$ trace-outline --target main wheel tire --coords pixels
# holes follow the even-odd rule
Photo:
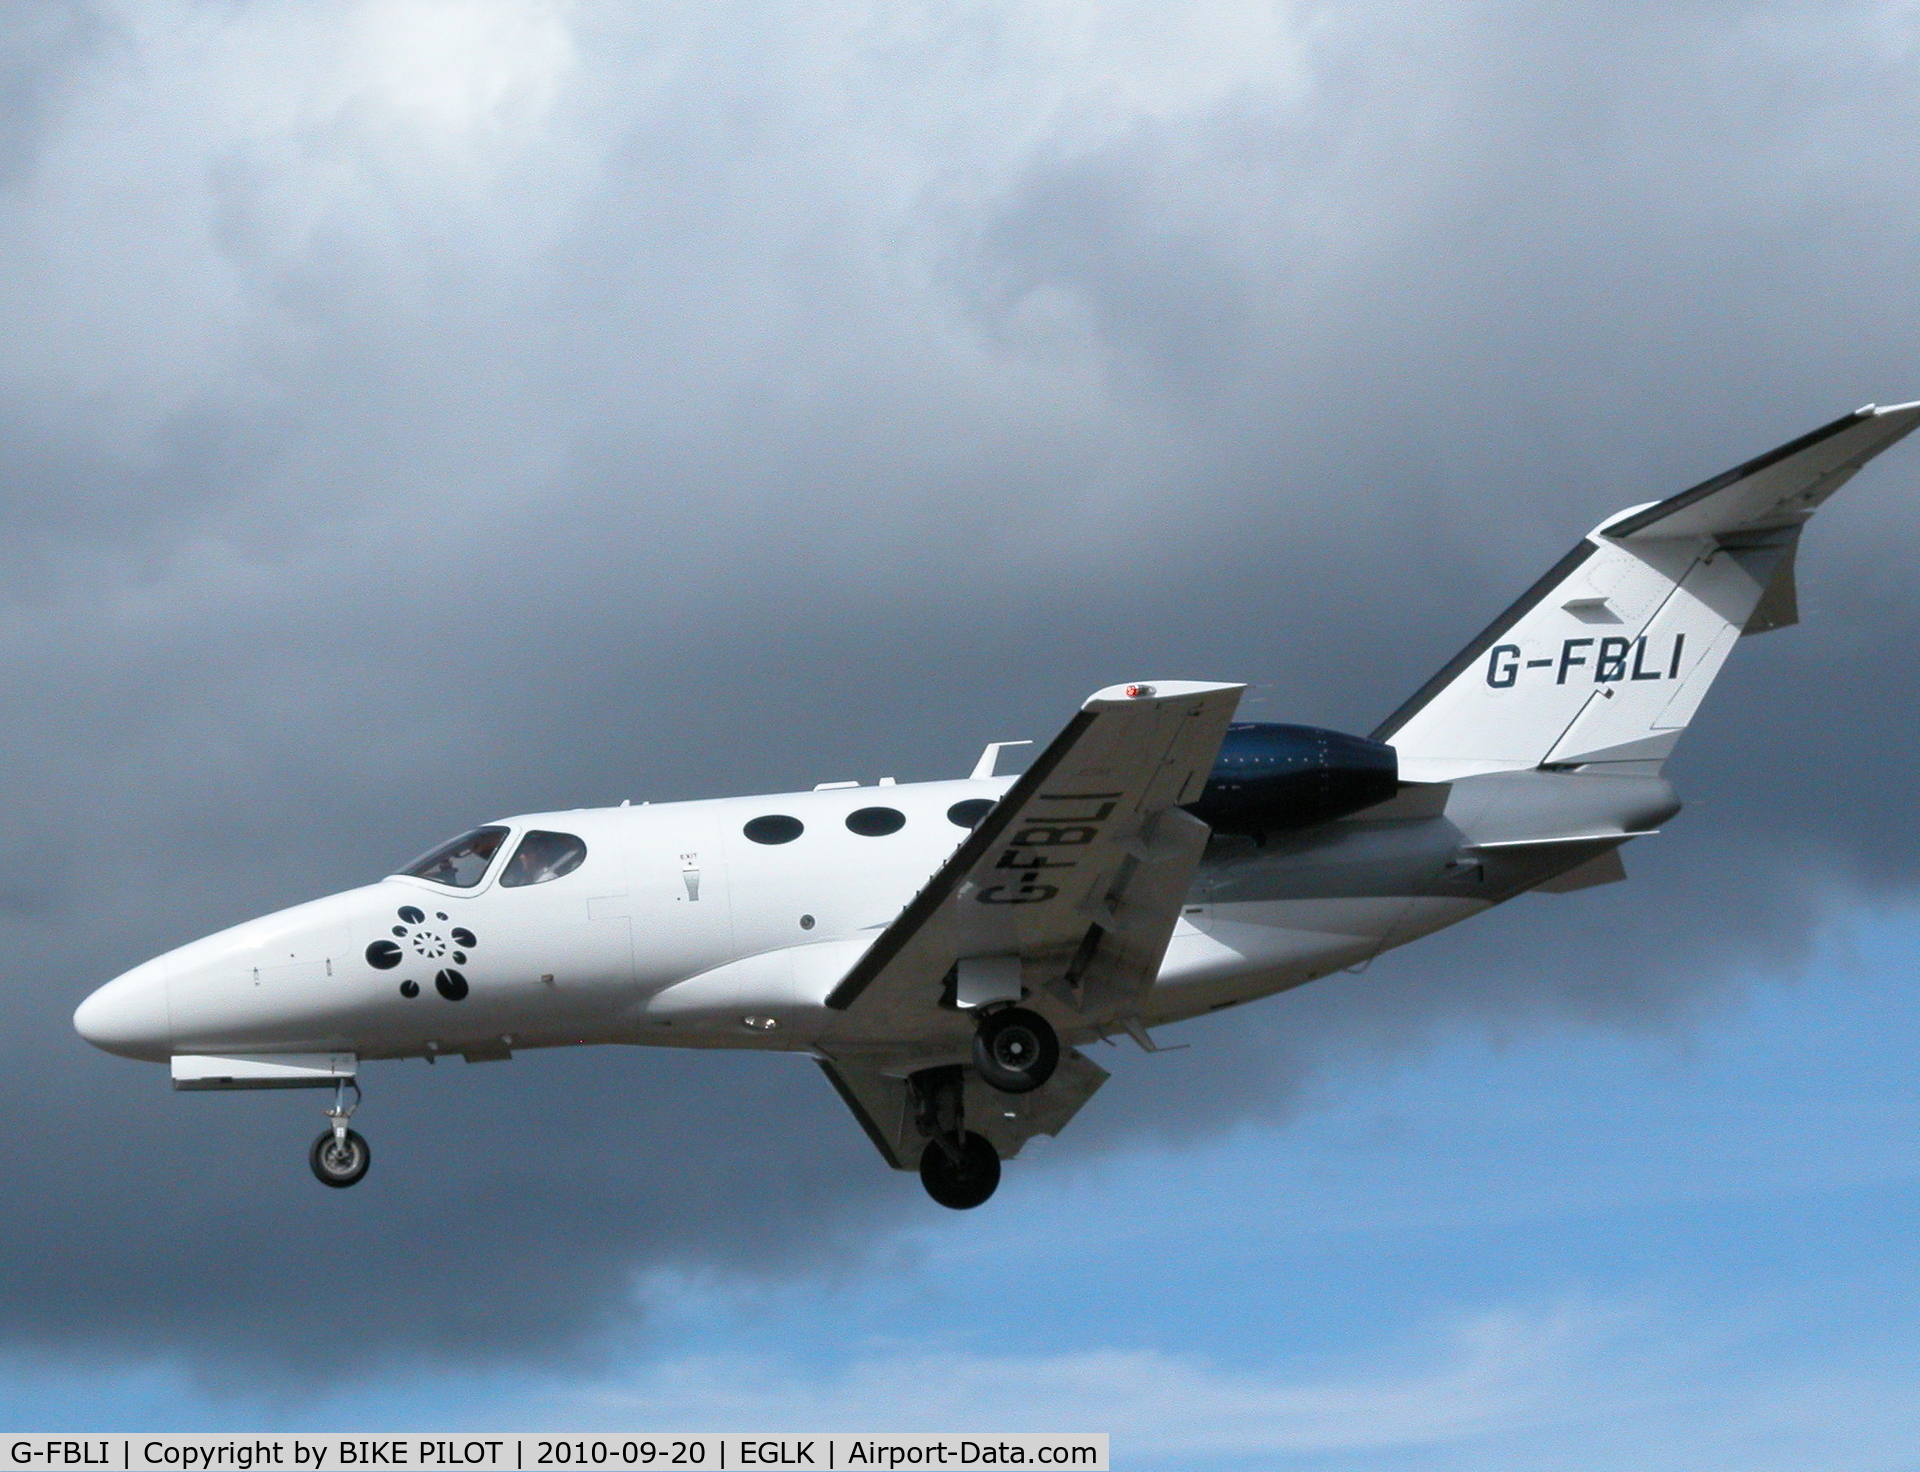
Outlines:
[[[1001,1176],[1000,1158],[992,1144],[978,1133],[964,1132],[961,1139],[958,1161],[939,1141],[929,1143],[922,1154],[919,1168],[923,1185],[934,1202],[951,1209],[964,1210],[980,1206],[994,1194]]]
[[[370,1147],[362,1136],[349,1128],[343,1141],[338,1140],[330,1127],[316,1138],[310,1151],[310,1165],[315,1176],[322,1184],[336,1188],[349,1188],[364,1177],[370,1165]]]
[[[1059,1062],[1060,1046],[1053,1027],[1041,1014],[1016,1006],[984,1016],[975,1034],[972,1052],[975,1069],[988,1084],[1006,1093],[1024,1093],[1040,1088],[1051,1078]]]

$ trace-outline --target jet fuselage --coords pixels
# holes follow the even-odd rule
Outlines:
[[[590,1043],[801,1050],[868,1041],[825,1004],[827,994],[1013,780],[990,778],[533,814],[504,820],[490,856],[459,884],[403,874],[249,921],[156,957],[99,989],[75,1014],[81,1034],[111,1052],[162,1062],[177,1054],[350,1053],[361,1059],[471,1055]],[[1130,1020],[1152,1027],[1298,985],[1474,914],[1594,852],[1569,836],[1647,832],[1677,806],[1662,779],[1526,773],[1470,778],[1436,790],[1431,812],[1397,816],[1396,803],[1269,841],[1217,835],[1190,891],[1152,992]],[[528,833],[577,841],[585,853],[568,872],[513,885],[508,866]],[[1077,1043],[1117,1029],[1123,1019],[1061,1012],[1054,1017],[1063,1039]],[[921,1039],[930,1052],[963,1052],[971,1027],[956,1009],[951,1026]]]

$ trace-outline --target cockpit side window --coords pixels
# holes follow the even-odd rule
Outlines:
[[[587,847],[581,839],[571,834],[531,829],[524,835],[500,878],[501,887],[519,887],[543,883],[567,875],[579,867],[587,855]]]
[[[403,874],[458,888],[471,888],[482,880],[492,859],[510,830],[500,826],[487,826],[470,831],[436,848],[399,871]]]

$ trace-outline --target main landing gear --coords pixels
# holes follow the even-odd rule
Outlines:
[[[922,1155],[919,1170],[923,1185],[930,1197],[940,1205],[957,1210],[970,1209],[982,1204],[994,1194],[1001,1176],[1001,1163],[995,1147],[980,1134],[962,1131],[956,1137],[938,1137],[927,1145]]]
[[[328,1187],[345,1188],[354,1185],[366,1174],[370,1164],[370,1147],[362,1136],[348,1127],[348,1122],[361,1099],[357,1082],[343,1079],[336,1083],[333,1106],[324,1112],[331,1123],[314,1141],[309,1153],[310,1166],[317,1179]],[[353,1103],[347,1103],[347,1092],[352,1089]]]
[[[1060,1045],[1052,1025],[1039,1013],[1016,1006],[990,1012],[980,1020],[971,1049],[974,1067],[984,1081],[1003,1092],[1020,1094],[1040,1088],[1052,1077],[1060,1058]]]
[[[953,1064],[915,1072],[909,1080],[917,1127],[927,1140],[918,1165],[923,1186],[934,1202],[959,1211],[979,1206],[993,1196],[1002,1174],[999,1153],[990,1139],[964,1128],[965,1069]],[[1044,1086],[1056,1071],[1061,1048],[1053,1026],[1039,1013],[1020,1007],[1003,1007],[981,1016],[972,1047],[973,1069],[986,1084],[1006,1094],[1024,1094]]]
[[[936,1203],[961,1211],[979,1206],[992,1196],[1002,1175],[998,1152],[988,1139],[963,1127],[965,1073],[958,1064],[922,1070],[908,1078],[917,1127],[929,1140],[921,1155],[919,1170],[924,1188]]]

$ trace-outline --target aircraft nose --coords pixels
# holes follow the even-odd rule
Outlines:
[[[171,1033],[165,974],[159,962],[147,962],[101,986],[82,1002],[73,1015],[73,1025],[80,1036],[95,1046],[117,1055],[153,1061],[166,1061],[170,1052]]]

